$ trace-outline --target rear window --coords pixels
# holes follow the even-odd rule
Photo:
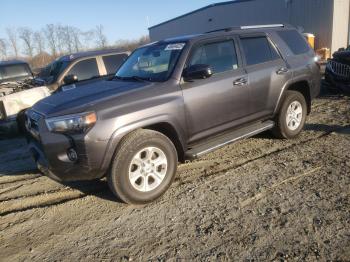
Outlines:
[[[266,37],[262,36],[263,37],[253,37],[241,38],[241,41],[247,65],[253,65],[275,60],[279,58],[279,55],[275,49],[270,43]]]
[[[115,74],[117,70],[120,66],[126,59],[128,57],[127,54],[115,54],[117,55],[113,55],[103,56],[102,58],[105,65],[106,69],[108,75],[113,74]]]
[[[298,32],[294,30],[291,30],[287,31],[280,31],[276,33],[280,36],[280,37],[287,45],[294,55],[298,55],[300,54],[307,53],[308,52],[310,48],[308,44],[304,38]]]

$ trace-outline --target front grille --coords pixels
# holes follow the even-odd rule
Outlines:
[[[350,66],[345,64],[343,64],[332,60],[328,62],[329,67],[332,71],[335,74],[341,77],[348,78],[350,78]]]

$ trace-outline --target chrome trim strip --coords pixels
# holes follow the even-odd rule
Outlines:
[[[269,24],[265,25],[257,25],[243,26],[239,27],[243,30],[244,29],[253,29],[268,28],[280,27],[284,27],[284,25],[282,24]]]

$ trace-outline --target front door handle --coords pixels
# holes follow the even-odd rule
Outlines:
[[[275,72],[280,75],[290,72],[289,71],[287,68],[283,67],[279,69]]]
[[[245,78],[240,78],[236,80],[233,82],[234,87],[235,86],[243,86],[247,84],[248,80]]]

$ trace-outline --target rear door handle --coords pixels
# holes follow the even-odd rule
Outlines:
[[[279,69],[275,72],[280,75],[283,74],[290,72],[289,71],[287,68],[283,67]]]
[[[247,84],[248,80],[245,78],[240,78],[236,80],[233,82],[234,87],[235,86],[243,86]]]

